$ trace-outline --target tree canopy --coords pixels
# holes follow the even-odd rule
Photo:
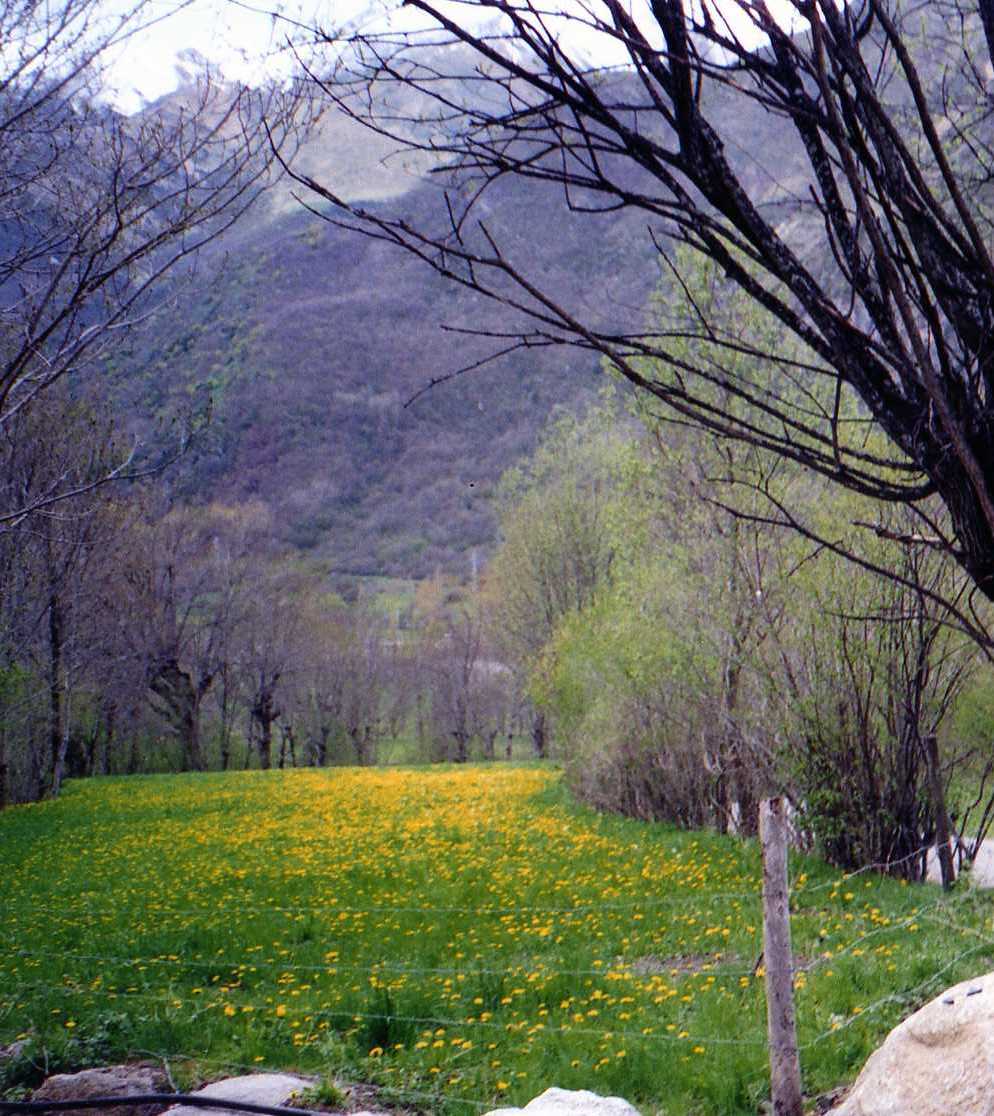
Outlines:
[[[990,252],[992,150],[986,133],[994,31],[994,4],[951,0],[923,7],[894,0],[796,0],[774,11],[763,0],[693,4],[664,0],[633,6],[618,0],[547,4],[531,0],[477,0],[463,5],[407,0],[405,7],[423,16],[425,29],[322,36],[338,59],[331,77],[315,68],[310,76],[339,107],[400,146],[429,154],[441,185],[437,223],[413,226],[403,215],[346,201],[328,184],[299,173],[298,180],[334,209],[323,214],[414,253],[443,275],[507,306],[510,315],[497,346],[575,346],[597,352],[674,417],[791,458],[842,485],[883,501],[912,504],[925,522],[919,538],[955,557],[985,596],[994,599],[994,362],[994,260]],[[637,211],[664,259],[681,243],[707,260],[757,308],[751,322],[700,313],[654,327],[620,326],[593,292],[583,304],[565,305],[528,267],[528,245],[498,242],[486,225],[487,194],[515,176],[547,183],[550,204],[597,228],[597,214],[618,209]],[[923,502],[938,492],[949,521],[934,519]],[[741,374],[743,353],[766,365],[767,375]]]

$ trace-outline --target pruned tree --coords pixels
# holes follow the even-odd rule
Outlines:
[[[299,660],[300,612],[295,598],[301,588],[295,578],[276,568],[260,567],[254,571],[251,593],[239,632],[237,656],[260,768],[266,771],[272,767],[273,729],[285,712],[283,693]],[[284,736],[284,750],[288,741]]]
[[[315,723],[315,752],[319,766],[327,763],[334,739],[345,745],[351,761],[361,766],[376,764],[378,744],[398,718],[398,710],[405,709],[408,698],[398,671],[400,653],[392,643],[389,625],[383,615],[359,604],[349,609],[339,605],[326,609],[320,621],[320,639],[311,643],[313,659],[310,697]]]
[[[176,509],[134,530],[129,558],[117,594],[128,602],[119,618],[120,642],[142,666],[150,703],[180,745],[180,763],[184,770],[203,770],[208,763],[202,729],[203,704],[220,678],[229,686],[238,647],[238,634],[247,622],[251,590],[245,557],[252,532],[265,524],[265,512],[255,504],[233,509],[214,504],[200,511]]]
[[[511,669],[499,656],[499,645],[493,636],[500,622],[477,595],[441,603],[420,617],[416,664],[420,678],[419,734],[431,760],[467,763],[473,754],[490,761],[496,758],[498,737],[512,735],[520,718],[520,692]]]
[[[773,9],[762,0],[697,4],[660,0],[636,7],[619,0],[545,4],[532,0],[481,0],[455,7],[430,0],[407,0],[406,9],[423,17],[425,30],[324,37],[338,61],[330,78],[312,68],[310,77],[338,107],[404,148],[426,151],[442,184],[437,223],[415,227],[401,216],[352,204],[301,172],[296,179],[334,210],[322,214],[415,254],[442,275],[508,307],[499,346],[571,345],[602,354],[622,376],[658,401],[668,415],[782,455],[860,493],[921,508],[925,537],[959,561],[981,593],[994,600],[994,361],[994,259],[991,252],[989,102],[986,77],[994,52],[994,7],[986,1],[944,0],[924,7],[893,0],[796,0]],[[487,193],[515,176],[547,187],[546,205],[564,207],[595,231],[598,214],[619,209],[637,213],[662,254],[674,241],[713,261],[777,329],[754,332],[701,316],[690,329],[695,346],[673,351],[689,330],[618,325],[612,306],[562,302],[528,268],[528,245],[501,243],[484,219]],[[768,366],[769,375],[742,377],[729,357],[747,351]],[[938,492],[949,514],[949,526],[935,522],[920,502]],[[794,339],[787,354],[768,341],[779,334]],[[989,643],[966,609],[959,620]],[[868,419],[887,437],[867,443]]]

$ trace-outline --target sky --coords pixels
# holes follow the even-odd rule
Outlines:
[[[274,19],[266,0],[148,0],[142,10],[142,24],[148,24],[107,55],[107,99],[127,113],[178,87],[177,56],[191,49],[220,67],[227,78],[252,84],[263,70],[264,62],[284,47],[293,23]],[[398,24],[397,10],[400,0],[286,0],[278,4],[291,20],[328,27],[355,24],[364,26]]]
[[[291,24],[273,17],[271,0],[144,0],[141,19],[150,25],[133,35],[108,56],[107,97],[117,108],[130,113],[178,86],[177,56],[190,48],[220,67],[226,77],[251,84],[274,65],[272,58],[284,47]],[[279,7],[287,16],[305,25],[342,26],[353,23],[368,29],[377,26],[411,27],[416,20],[423,27],[425,18],[409,10],[399,12],[400,0],[279,0]],[[471,6],[463,0],[451,6],[464,19]],[[558,0],[545,7],[578,5],[585,0]],[[119,7],[130,0],[108,0],[109,8]],[[773,0],[771,8],[783,7],[786,0]],[[647,0],[630,0],[636,7]]]

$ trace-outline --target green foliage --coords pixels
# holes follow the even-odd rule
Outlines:
[[[552,422],[534,455],[505,473],[497,490],[496,499],[502,544],[488,568],[488,589],[500,603],[500,635],[506,655],[513,661],[532,663],[560,621],[590,605],[600,587],[610,580],[616,551],[615,532],[627,519],[616,506],[627,441],[626,433],[618,428],[618,409],[608,396],[581,419],[562,414]]]
[[[319,1105],[332,1109],[343,1110],[347,1109],[349,1102],[348,1092],[331,1076],[326,1074],[322,1076],[316,1085],[312,1088],[303,1092],[298,1099],[298,1106],[311,1109]]]
[[[922,869],[908,854],[932,840],[933,812],[921,740],[942,733],[944,778],[976,766],[969,737],[945,730],[946,716],[977,664],[977,649],[942,608],[961,599],[965,578],[927,544],[901,542],[917,538],[921,527],[910,516],[835,487],[764,449],[761,423],[746,442],[656,419],[648,394],[631,398],[642,432],[621,426],[609,400],[583,423],[555,425],[531,464],[514,471],[502,486],[504,541],[494,561],[501,616],[520,614],[528,635],[515,643],[530,672],[532,697],[551,715],[576,788],[597,805],[685,824],[753,829],[758,796],[775,791],[790,794],[809,839],[840,865],[896,860],[899,872]],[[685,284],[662,288],[654,311],[670,339],[671,365],[642,362],[640,371],[667,391],[680,391],[680,376],[693,366],[702,375],[718,340],[739,346],[722,360],[742,394],[715,396],[716,413],[746,416],[748,394],[771,388],[801,410],[834,414],[837,438],[871,449],[860,408],[851,394],[829,399],[809,354],[777,335],[775,325],[724,285],[715,268],[680,259]],[[609,493],[603,512],[588,524],[610,555],[609,569],[573,607],[542,612],[535,588],[517,605],[523,586],[546,586],[549,576],[529,575],[523,552],[559,553],[548,527],[567,517],[581,484],[585,493]],[[754,352],[777,351],[779,362],[760,364]],[[586,451],[581,464],[570,457],[578,444]]]

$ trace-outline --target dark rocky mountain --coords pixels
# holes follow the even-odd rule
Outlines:
[[[172,476],[178,495],[191,501],[261,499],[272,507],[281,538],[343,573],[424,577],[435,569],[466,570],[470,551],[493,542],[495,528],[487,494],[502,472],[531,447],[556,406],[581,409],[598,389],[598,361],[577,350],[534,346],[424,391],[429,382],[481,359],[498,345],[450,330],[464,327],[501,330],[503,309],[436,277],[425,265],[388,246],[307,213],[284,182],[174,292],[149,328],[134,336],[109,369],[116,394],[135,413],[157,419],[186,404],[212,400],[212,426]],[[563,303],[595,310],[603,321],[628,326],[641,322],[660,271],[643,214],[569,215],[556,188],[509,177],[489,189],[477,213],[505,249]],[[339,115],[328,113],[297,158],[301,169],[347,198],[405,214],[415,226],[438,215],[438,185],[417,165],[390,155],[386,142]],[[754,148],[742,154],[752,174],[763,175],[760,161],[765,145],[776,151],[783,178],[783,146],[770,131],[776,123],[756,119]]]

